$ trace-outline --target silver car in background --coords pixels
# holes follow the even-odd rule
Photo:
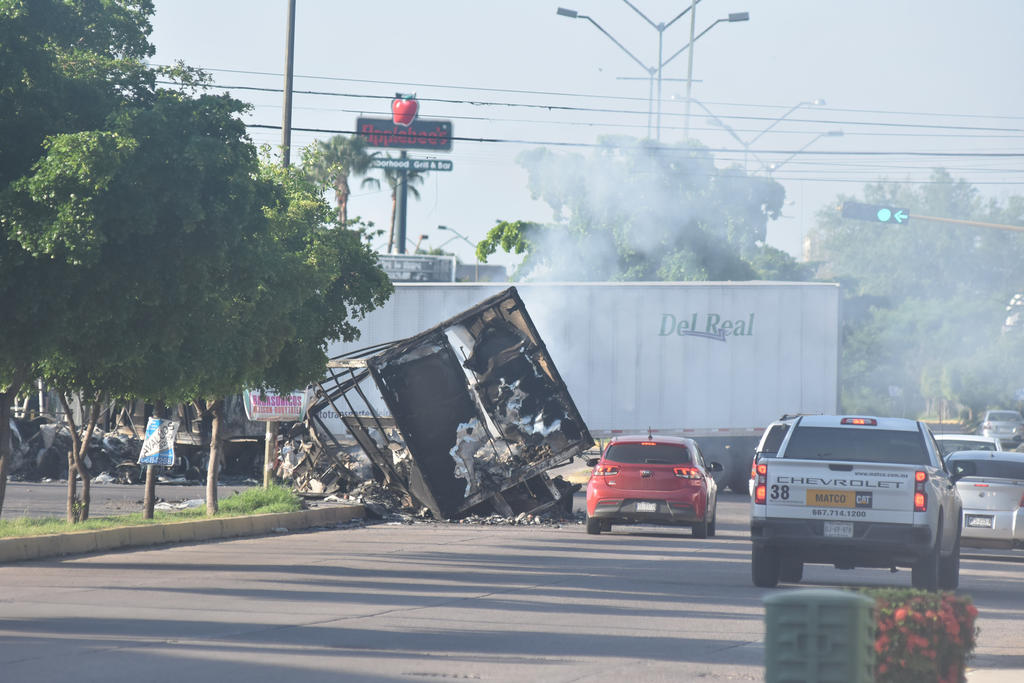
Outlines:
[[[954,452],[972,450],[999,451],[1003,450],[1000,440],[990,437],[973,434],[949,433],[935,433],[934,437],[944,459]]]
[[[989,410],[984,415],[980,429],[980,435],[997,439],[1003,442],[1010,442],[1015,446],[1024,441],[1024,418],[1019,411],[1005,410]]]
[[[963,505],[963,522],[961,546],[1011,548],[1024,547],[1024,453],[1004,451],[961,451],[952,454],[945,460],[948,471],[964,473],[963,477],[956,483]]]

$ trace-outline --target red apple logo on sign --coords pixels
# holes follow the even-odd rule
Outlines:
[[[412,123],[416,116],[418,111],[418,102],[411,96],[403,96],[399,95],[391,102],[392,110],[392,118],[394,123],[399,126],[408,127]]]

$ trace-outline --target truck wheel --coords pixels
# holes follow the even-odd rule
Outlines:
[[[924,556],[919,559],[912,567],[912,586],[917,589],[931,591],[937,591],[939,583],[940,553],[942,526],[940,522],[934,547]]]
[[[758,545],[754,545],[752,551],[751,573],[754,585],[758,587],[772,588],[777,586],[780,576],[780,561],[776,550]]]
[[[940,559],[939,566],[938,587],[943,590],[955,590],[959,584],[960,554],[960,535],[958,533],[953,552],[950,557]]]
[[[587,517],[586,524],[586,530],[588,534],[596,535],[600,534],[602,525],[600,520],[591,517]]]
[[[780,581],[784,583],[798,583],[802,580],[803,566],[803,562],[792,560],[782,560],[780,563]]]

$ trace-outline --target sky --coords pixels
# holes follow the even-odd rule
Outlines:
[[[796,256],[820,209],[836,206],[838,195],[861,196],[864,184],[882,179],[904,182],[926,181],[932,168],[942,166],[997,199],[1024,192],[1024,88],[1016,72],[1024,62],[1024,1],[1000,0],[700,0],[693,11],[695,35],[711,27],[689,50],[690,11],[662,30],[661,98],[652,97],[648,68],[658,68],[659,24],[667,24],[689,8],[691,0],[390,0],[296,0],[291,160],[304,145],[354,130],[357,116],[388,118],[395,93],[415,93],[421,118],[452,121],[453,149],[435,155],[453,163],[453,171],[429,173],[408,207],[408,248],[442,246],[472,264],[474,244],[499,220],[551,221],[551,208],[529,196],[526,172],[514,160],[520,152],[542,146],[587,156],[600,135],[626,135],[675,144],[689,136],[713,150],[718,165],[745,164],[749,172],[772,176],[787,189],[783,217],[769,223],[767,242]],[[245,119],[254,142],[280,148],[288,0],[155,0],[153,64],[185,63],[208,70],[217,86],[254,105]],[[349,212],[386,229],[391,213],[390,189],[363,188],[355,178]],[[689,120],[686,116],[686,79],[691,55],[693,74]],[[717,21],[737,12],[749,12],[749,22]],[[591,19],[558,16],[560,5]],[[490,261],[511,266],[517,259],[501,254]]]

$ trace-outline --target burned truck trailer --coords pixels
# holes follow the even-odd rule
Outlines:
[[[320,415],[330,408],[372,462],[388,487],[399,489],[429,509],[436,518],[452,519],[486,508],[505,516],[542,511],[558,503],[565,491],[555,486],[545,473],[590,448],[594,442],[515,288],[509,288],[424,332],[402,340],[348,353],[330,360],[327,378],[321,382],[308,416],[322,440],[341,447],[335,430]]]

